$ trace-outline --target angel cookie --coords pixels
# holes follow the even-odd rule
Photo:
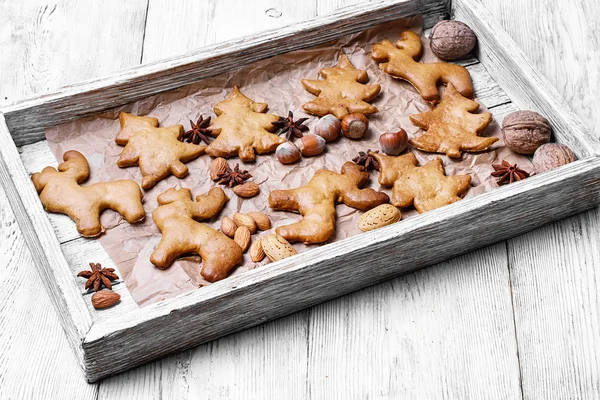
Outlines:
[[[351,162],[346,162],[343,166],[340,173],[324,169],[318,170],[306,185],[295,189],[272,191],[269,196],[269,206],[275,210],[298,211],[304,217],[300,222],[276,228],[276,233],[291,242],[320,243],[327,241],[335,230],[336,212],[335,205],[342,202],[350,207],[365,211],[382,204],[389,202],[389,198],[386,194],[369,188],[365,189],[359,189],[369,178],[369,173],[365,172],[361,167]]]
[[[320,70],[320,74],[325,80],[316,80],[302,79],[302,84],[306,90],[319,97],[304,104],[302,109],[311,114],[321,116],[332,114],[341,120],[346,114],[353,113],[371,114],[379,112],[377,108],[369,104],[379,93],[381,88],[379,84],[369,85],[364,85],[369,79],[366,71],[355,68],[346,55],[342,55],[337,66]]]
[[[206,146],[180,142],[184,132],[182,124],[164,128],[159,128],[158,118],[136,116],[122,111],[119,116],[121,129],[115,140],[118,145],[125,146],[116,164],[121,168],[139,165],[142,176],[142,188],[150,189],[159,181],[165,178],[171,173],[180,179],[188,174],[188,167],[184,164],[198,157],[205,152]]]
[[[441,159],[437,158],[431,160],[422,166],[418,168],[416,158],[412,152],[401,156],[388,156],[377,153],[372,153],[380,165],[380,173],[378,181],[382,186],[393,186],[392,193],[392,205],[402,208],[413,205],[418,212],[422,213],[458,201],[467,192],[471,179],[470,175],[446,176]]]
[[[370,57],[375,61],[380,63],[380,69],[395,78],[406,80],[416,88],[424,100],[434,102],[439,100],[438,84],[452,84],[463,95],[469,98],[474,97],[474,91],[469,72],[464,67],[443,62],[423,64],[416,61],[422,54],[422,46],[418,35],[411,31],[403,31],[398,41],[394,44],[387,40],[375,44]]]
[[[58,170],[52,167],[46,167],[39,173],[34,173],[31,178],[45,209],[50,212],[66,214],[76,222],[78,232],[85,237],[94,237],[100,235],[104,230],[100,222],[100,215],[106,208],[119,212],[130,224],[145,219],[145,213],[142,204],[143,195],[138,184],[132,180],[121,180],[96,183],[83,187],[79,185],[89,177],[89,165],[85,157],[79,152],[72,150],[64,153],[63,158],[64,162],[58,166]]]
[[[433,110],[409,116],[411,121],[414,125],[428,131],[416,138],[410,140],[411,144],[422,151],[440,153],[444,153],[451,158],[461,158],[462,151],[477,152],[486,150],[499,139],[494,137],[482,137],[478,136],[492,121],[492,113],[471,114],[479,109],[479,103],[464,97],[456,90],[452,84],[448,84],[442,94],[442,100]]]
[[[209,125],[213,135],[218,135],[216,139],[207,147],[206,152],[213,157],[232,157],[238,155],[242,161],[247,162],[255,160],[255,154],[265,154],[275,151],[278,145],[287,140],[272,133],[279,128],[271,124],[279,120],[278,116],[271,114],[265,114],[268,104],[255,102],[242,94],[235,85],[233,91],[228,98],[216,104],[214,108],[217,118]]]
[[[232,269],[242,261],[242,248],[225,234],[197,221],[209,219],[219,212],[228,199],[221,188],[213,187],[207,194],[196,197],[196,201],[192,200],[191,190],[184,188],[178,190],[171,188],[160,195],[157,199],[159,206],[152,214],[153,220],[163,235],[159,244],[151,255],[150,260],[157,267],[163,269],[168,268],[180,256],[193,253],[201,256],[203,263],[201,274],[207,280],[213,282],[224,279]]]

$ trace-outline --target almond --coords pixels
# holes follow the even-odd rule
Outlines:
[[[255,222],[257,226],[258,230],[264,231],[270,229],[271,227],[271,223],[269,217],[265,214],[261,212],[250,212],[246,214],[251,217]]]
[[[231,238],[233,238],[236,230],[238,226],[237,225],[230,217],[225,216],[221,221],[221,231],[227,236]]]
[[[247,227],[243,226],[239,226],[235,231],[234,240],[241,248],[243,253],[247,250],[250,243],[251,234],[249,229]]]
[[[281,236],[277,234],[271,234],[262,238],[261,241],[262,248],[265,254],[269,259],[271,261],[277,261],[297,254],[297,252],[287,240]]]
[[[250,198],[255,196],[259,194],[260,193],[260,189],[258,185],[256,183],[252,182],[249,182],[236,186],[232,189],[234,193],[240,197],[245,198]]]
[[[265,257],[266,256],[264,250],[263,251],[261,240],[259,239],[252,243],[251,247],[250,248],[250,256],[252,261],[254,262],[258,262],[262,261]]]
[[[255,233],[257,228],[256,222],[255,222],[253,218],[248,215],[237,212],[239,213],[234,213],[233,220],[238,227],[240,226],[244,226],[248,228],[251,234]]]
[[[382,204],[364,213],[359,219],[358,224],[358,228],[363,231],[370,231],[396,222],[401,219],[401,214],[397,207],[390,204]]]
[[[209,172],[211,180],[216,181],[219,179],[219,175],[220,175],[231,170],[227,162],[224,158],[215,158],[211,163],[209,168]]]
[[[92,304],[95,309],[103,309],[111,307],[119,301],[121,296],[117,293],[110,290],[105,289],[97,292],[93,295],[91,300]]]

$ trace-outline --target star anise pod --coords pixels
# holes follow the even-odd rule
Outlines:
[[[195,124],[191,119],[190,121],[191,129],[185,132],[183,136],[183,141],[185,142],[192,143],[198,145],[203,141],[207,144],[210,144],[209,138],[212,134],[212,130],[208,128],[211,121],[211,117],[204,119],[202,115],[201,115]]]
[[[372,154],[379,153],[379,151],[371,151],[369,148],[366,152],[360,151],[358,154],[358,156],[352,159],[353,162],[364,167],[365,171],[369,171],[372,169],[379,171],[380,169],[378,162]]]
[[[218,175],[219,184],[225,185],[230,188],[232,188],[242,183],[253,176],[246,170],[240,170],[239,165],[237,163],[233,169],[222,173]]]
[[[285,134],[287,140],[290,141],[294,138],[299,138],[303,137],[303,132],[309,130],[308,126],[302,124],[309,118],[301,118],[295,121],[294,122],[292,110],[288,112],[288,117],[279,117],[279,121],[272,122],[272,124],[278,128],[282,129],[280,134]]]
[[[112,285],[111,281],[119,279],[119,278],[114,272],[114,268],[102,268],[101,263],[96,263],[90,262],[89,264],[92,270],[83,270],[76,275],[79,277],[89,278],[88,279],[85,284],[85,288],[88,289],[93,286],[93,291],[98,291],[103,284],[107,289],[112,289]]]
[[[502,185],[515,182],[529,177],[529,173],[523,170],[518,168],[517,164],[512,165],[508,162],[504,160],[501,164],[493,164],[492,166],[495,171],[491,173],[491,176],[499,178],[497,181],[497,185]]]

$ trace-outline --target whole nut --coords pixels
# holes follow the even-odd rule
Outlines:
[[[258,262],[262,261],[265,257],[266,255],[262,247],[262,243],[260,239],[252,243],[251,247],[250,248],[250,256],[252,261],[254,262]]]
[[[259,186],[256,183],[252,182],[246,182],[246,183],[233,187],[233,192],[240,197],[245,198],[250,198],[255,196],[259,194],[260,190]]]
[[[95,309],[103,309],[111,307],[119,301],[121,296],[117,293],[116,293],[111,290],[104,289],[95,293],[92,295],[91,302]]]
[[[269,234],[271,235],[264,236],[261,240],[263,250],[270,261],[274,262],[297,254],[297,252],[294,248],[286,239],[281,236],[277,234]]]
[[[221,231],[227,236],[231,238],[233,238],[236,230],[238,226],[237,225],[230,217],[225,216],[221,221]]]
[[[294,163],[298,161],[301,155],[300,150],[296,145],[289,141],[281,144],[277,147],[275,154],[278,160],[283,164],[290,164]]]
[[[396,132],[387,132],[383,134],[379,137],[379,141],[381,148],[384,153],[388,155],[397,156],[405,150],[408,144],[408,137],[406,132],[403,128]]]
[[[537,149],[542,145],[549,142],[551,137],[551,127],[548,121],[544,117],[537,113],[532,111],[517,111],[506,116],[502,124],[502,128],[505,146],[516,153],[523,154],[534,154]]]
[[[358,228],[363,231],[370,231],[396,222],[401,219],[401,214],[397,207],[390,204],[382,204],[364,213],[359,219],[358,224]]]
[[[549,143],[541,146],[537,149],[533,157],[533,163],[537,173],[545,172],[577,160],[577,158],[570,148],[564,145],[557,143]]]
[[[320,136],[312,134],[304,135],[301,139],[301,151],[302,155],[306,157],[315,156],[321,154],[324,150],[326,146],[326,140]]]
[[[432,29],[430,37],[430,46],[435,55],[444,60],[455,60],[465,56],[472,51],[476,44],[477,40],[476,36],[469,26],[462,22],[453,20],[439,21]]]
[[[319,136],[323,137],[328,143],[333,141],[337,139],[341,130],[341,124],[337,117],[331,114],[328,114],[323,117],[319,119],[315,125],[314,129],[314,133]]]
[[[369,122],[366,116],[358,113],[349,114],[344,117],[341,122],[342,130],[345,136],[351,139],[359,139],[364,137],[367,131],[369,126]]]
[[[265,214],[261,212],[248,212],[247,215],[251,217],[254,221],[255,222],[258,229],[259,230],[263,231],[267,230],[271,228],[271,223],[269,217]]]
[[[247,250],[250,243],[251,236],[251,232],[248,228],[244,226],[239,226],[241,227],[238,227],[235,233],[233,240],[239,245],[243,253]]]
[[[239,213],[234,213],[233,220],[238,227],[243,226],[244,226],[249,229],[250,233],[252,234],[256,232],[257,227],[256,223],[252,217],[248,215],[237,212]]]
[[[227,162],[224,158],[215,158],[211,163],[209,169],[209,173],[211,180],[215,181],[219,180],[219,175],[220,175],[231,170]]]

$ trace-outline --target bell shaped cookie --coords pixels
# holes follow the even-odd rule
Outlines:
[[[276,210],[297,211],[304,217],[300,222],[276,228],[276,233],[291,242],[302,242],[307,244],[324,242],[328,240],[335,230],[336,214],[335,204],[343,203],[350,207],[365,211],[390,201],[386,194],[369,188],[365,189],[359,189],[369,178],[369,173],[364,171],[361,167],[351,162],[346,162],[343,166],[340,173],[324,169],[316,171],[312,179],[304,186],[294,189],[272,191],[269,196],[269,206]]]
[[[39,173],[34,173],[31,178],[45,209],[49,212],[65,214],[72,218],[76,223],[77,230],[83,237],[96,237],[105,231],[100,222],[100,214],[106,209],[112,209],[122,215],[127,222],[134,223],[145,219],[145,213],[142,204],[143,195],[138,184],[132,180],[121,180],[96,183],[86,186],[80,186],[89,176],[89,165],[85,157],[79,152],[72,150],[64,153],[63,158],[64,162],[58,166],[58,170],[52,167],[46,167]]]
[[[366,71],[355,68],[346,55],[342,55],[337,66],[320,70],[320,74],[325,80],[316,80],[302,79],[302,84],[306,90],[319,97],[304,104],[302,109],[311,114],[321,116],[333,114],[340,120],[349,113],[371,114],[379,112],[377,108],[369,103],[378,95],[381,89],[380,84],[364,85],[369,79]]]

